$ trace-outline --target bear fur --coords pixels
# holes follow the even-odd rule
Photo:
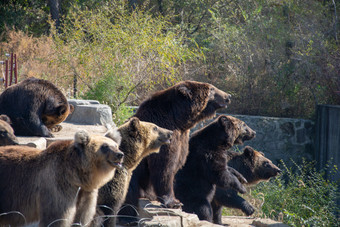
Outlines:
[[[159,154],[152,154],[144,159],[135,170],[132,177],[125,203],[137,207],[139,197],[147,197],[152,200],[157,199],[167,207],[172,208],[180,207],[182,205],[180,201],[174,197],[173,183],[175,175],[180,168],[184,165],[188,152],[189,130],[199,122],[205,119],[212,118],[215,114],[217,109],[226,108],[230,101],[231,95],[226,93],[207,83],[192,81],[183,81],[167,89],[156,92],[152,96],[141,103],[135,115],[140,120],[154,123],[159,126],[173,131],[172,139],[170,145],[163,145],[160,150]],[[136,214],[133,209],[126,209],[121,214],[132,216]]]
[[[49,81],[35,78],[29,78],[15,85],[8,87],[0,96],[0,114],[6,114],[11,119],[13,128],[15,132],[15,135],[26,136],[34,136],[53,137],[53,136],[49,129],[54,130],[61,130],[61,127],[57,125],[65,120],[69,114],[73,111],[74,107],[68,104],[67,99],[59,89]]]
[[[189,142],[189,153],[187,161],[182,169],[177,173],[176,177],[175,190],[176,196],[183,204],[183,211],[196,214],[200,220],[206,220],[212,222],[213,216],[211,202],[215,193],[216,186],[223,188],[232,188],[242,193],[246,192],[245,187],[241,184],[246,182],[242,175],[234,169],[227,165],[228,157],[225,151],[236,144],[243,144],[244,141],[249,140],[255,137],[256,133],[242,121],[231,116],[221,115],[211,123],[199,130],[193,133]]]
[[[19,143],[18,140],[14,134],[14,131],[10,125],[12,123],[7,115],[0,115],[0,146],[12,145],[16,145]]]
[[[119,148],[124,154],[124,163],[122,169],[117,169],[115,175],[111,181],[101,188],[100,187],[97,203],[105,215],[113,215],[113,217],[106,220],[103,226],[115,226],[116,218],[118,211],[125,199],[131,177],[133,171],[141,161],[145,157],[153,153],[158,153],[162,144],[169,144],[172,135],[172,131],[159,127],[152,123],[141,121],[137,117],[132,117],[128,122],[120,126],[118,130],[122,136],[122,140]]]
[[[249,185],[254,185],[262,181],[267,181],[271,178],[276,176],[282,172],[282,171],[267,158],[266,158],[262,152],[257,151],[250,146],[246,146],[243,151],[243,153],[232,151],[227,151],[228,162],[228,166],[232,167],[242,174],[246,179]],[[213,222],[217,224],[222,224],[221,220],[222,214],[222,210],[223,206],[240,209],[247,215],[254,214],[255,208],[244,199],[238,195],[236,190],[230,189],[223,189],[217,187],[214,198],[212,202],[213,214]]]
[[[53,143],[44,150],[23,146],[10,146],[0,147],[0,214],[0,226],[19,226],[39,221],[39,226],[45,227],[52,223],[61,226],[69,227],[73,223],[77,223],[83,226],[90,223],[95,213],[98,191],[99,188],[107,183],[114,176],[115,168],[121,166],[124,154],[119,149],[119,141],[121,138],[117,131],[108,135],[110,138],[102,136],[90,136],[86,131],[80,131],[75,134],[74,141],[58,141]]]

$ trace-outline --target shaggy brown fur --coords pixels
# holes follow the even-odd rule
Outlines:
[[[11,122],[8,116],[4,115],[0,115],[0,146],[11,145],[16,145],[18,144],[18,140],[14,134],[14,131],[11,126],[10,127]]]
[[[255,132],[242,121],[230,116],[222,115],[208,125],[192,134],[189,143],[189,155],[186,163],[176,176],[175,192],[177,197],[184,203],[183,211],[197,214],[200,220],[206,220],[212,222],[213,217],[211,204],[215,191],[215,187],[227,188],[231,188],[242,193],[247,192],[242,183],[246,182],[242,175],[233,168],[227,165],[228,158],[225,151],[236,144],[240,144],[255,137]]]
[[[158,155],[153,154],[144,159],[136,169],[132,177],[126,201],[127,204],[137,206],[139,197],[147,196],[151,199],[157,198],[163,204],[168,207],[173,208],[181,206],[181,202],[175,198],[173,187],[174,178],[176,173],[185,163],[188,151],[189,130],[199,122],[203,120],[214,116],[217,109],[226,108],[230,101],[230,95],[218,89],[211,84],[192,81],[183,81],[167,89],[157,92],[143,102],[139,107],[135,115],[141,120],[154,123],[159,126],[174,131],[170,145],[163,145]],[[124,212],[125,215],[135,215],[134,210]]]
[[[116,167],[121,165],[124,154],[120,152],[118,147],[120,138],[119,133],[115,133],[116,138],[109,138],[102,136],[89,136],[87,132],[81,131],[75,134],[74,141],[58,141],[51,144],[47,149],[43,150],[22,146],[8,146],[0,148],[0,214],[0,226],[18,226],[34,222],[39,221],[39,226],[45,227],[52,223],[58,226],[70,227],[72,223],[78,223],[82,225],[89,224],[95,213],[95,208],[97,199],[98,189],[109,181],[114,175]]]
[[[56,131],[56,129],[61,130],[61,127],[56,127],[59,123],[63,122],[74,109],[72,105],[70,106],[66,98],[58,88],[49,81],[35,78],[29,78],[15,85],[8,87],[0,96],[0,114],[6,114],[11,119],[13,128],[16,135],[27,136],[36,136],[53,137],[53,136],[49,129]]]
[[[227,151],[228,161],[228,165],[232,167],[241,173],[247,180],[249,185],[254,185],[262,181],[266,181],[273,177],[277,176],[281,171],[278,167],[271,162],[268,158],[266,158],[262,152],[257,151],[251,147],[246,146],[242,153],[231,151]],[[238,195],[236,191],[232,189],[227,189],[217,188],[215,194],[214,198],[212,202],[213,214],[213,222],[217,224],[221,224],[222,210],[223,206],[240,209],[247,215],[250,215],[254,213],[255,209],[253,206],[244,199]]]
[[[120,145],[120,149],[124,154],[124,169],[116,169],[116,174],[112,180],[99,190],[98,205],[105,205],[113,210],[100,206],[105,215],[116,215],[118,211],[125,199],[132,173],[132,172],[137,166],[143,158],[153,153],[158,153],[161,145],[170,143],[172,131],[159,127],[152,123],[140,121],[137,117],[133,117],[129,121],[118,128],[118,130],[122,136],[122,140]],[[105,226],[115,226],[115,218],[110,218],[105,222]]]

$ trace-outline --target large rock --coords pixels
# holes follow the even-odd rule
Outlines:
[[[88,125],[114,125],[112,118],[112,113],[111,109],[108,105],[100,104],[98,101],[94,100],[85,100],[71,99],[67,101],[74,106],[74,110],[72,114],[71,113],[65,121],[71,123],[83,124]]]

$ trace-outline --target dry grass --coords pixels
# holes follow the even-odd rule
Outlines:
[[[59,87],[69,96],[70,84],[64,82],[60,79],[68,74],[63,70],[64,69],[56,64],[54,64],[55,60],[55,51],[53,48],[53,41],[51,37],[47,36],[42,36],[38,38],[27,34],[21,31],[16,31],[7,29],[2,35],[7,37],[7,41],[0,43],[0,60],[6,60],[5,53],[14,53],[17,55],[18,73],[19,76],[18,81],[22,80],[28,77],[34,77],[44,79],[48,79]],[[5,88],[1,85],[0,90],[2,90]]]

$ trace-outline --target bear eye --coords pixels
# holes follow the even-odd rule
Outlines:
[[[268,167],[270,166],[269,162],[265,162],[264,161],[263,166],[267,168]]]
[[[158,128],[156,126],[152,129],[155,131],[158,131]]]
[[[0,131],[1,136],[2,135],[5,135],[9,132],[5,131]]]
[[[109,152],[110,151],[110,147],[106,144],[104,144],[101,146],[101,150],[105,153]]]

